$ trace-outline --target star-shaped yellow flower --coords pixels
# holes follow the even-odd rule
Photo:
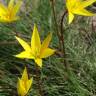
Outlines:
[[[54,53],[55,51],[55,50],[48,48],[48,46],[50,42],[52,37],[52,33],[51,32],[43,42],[42,45],[40,39],[36,25],[34,25],[33,34],[32,35],[31,42],[31,46],[28,46],[30,45],[23,40],[18,37],[16,37],[16,38],[22,46],[24,49],[24,51],[17,55],[16,56],[16,57],[21,58],[34,59],[38,66],[42,67],[42,58],[44,58],[48,57]]]
[[[32,84],[33,80],[33,78],[29,79],[28,80],[28,76],[27,71],[26,66],[22,75],[22,76],[21,80],[19,77],[18,80],[17,87],[17,91],[19,96],[26,96],[27,93],[28,95],[28,92]]]
[[[18,17],[17,14],[21,6],[22,2],[22,0],[18,0],[16,4],[13,3],[15,3],[14,0],[10,0],[9,5],[8,3],[8,7],[4,5],[1,3],[0,4],[0,22],[8,22],[17,21],[15,20],[19,19],[19,15]]]
[[[86,16],[93,16],[94,14],[86,10],[86,6],[87,7],[93,3],[96,2],[96,0],[66,0],[66,5],[68,10],[69,20],[69,24],[73,21],[74,17],[74,14]]]

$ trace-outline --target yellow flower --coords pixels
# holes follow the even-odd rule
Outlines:
[[[27,71],[26,66],[22,75],[22,76],[21,80],[19,77],[18,80],[17,87],[17,91],[19,96],[26,96],[27,93],[28,95],[28,92],[32,84],[33,80],[33,78],[29,79],[28,80],[28,76]]]
[[[66,5],[68,10],[69,20],[69,24],[73,21],[74,17],[74,14],[86,16],[93,16],[94,14],[86,10],[86,6],[87,7],[93,3],[96,2],[96,0],[66,0]]]
[[[52,37],[52,33],[49,34],[45,40],[44,40],[42,44],[41,43],[40,39],[36,25],[34,25],[33,34],[32,35],[31,42],[31,46],[28,46],[30,45],[23,40],[18,37],[16,37],[16,38],[22,46],[23,47],[25,51],[21,52],[20,54],[16,55],[16,57],[21,58],[34,59],[38,66],[42,67],[42,58],[44,58],[48,57],[54,53],[55,51],[55,50],[48,48],[48,46],[50,42]]]
[[[1,3],[0,4],[0,22],[11,22],[16,20],[19,19],[19,15],[18,17],[17,14],[21,6],[22,2],[21,0],[18,0],[16,4],[14,4],[14,0],[10,0],[9,5],[8,3],[8,7],[4,5]]]

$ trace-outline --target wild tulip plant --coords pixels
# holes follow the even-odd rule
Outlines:
[[[24,49],[24,51],[19,54],[15,55],[17,57],[22,59],[26,58],[29,59],[33,59],[38,66],[42,68],[42,58],[46,58],[52,55],[53,53],[54,55],[55,50],[54,50],[50,48],[48,48],[48,46],[50,42],[52,37],[52,33],[49,34],[43,42],[41,45],[41,43],[38,31],[36,25],[34,25],[33,33],[31,39],[31,45],[30,47],[28,43],[27,43],[22,39],[16,36],[16,38],[20,44],[21,44]],[[39,82],[41,81],[38,81],[39,80],[37,77],[37,79],[38,84],[41,84]],[[42,91],[39,91],[39,94],[42,96],[41,94],[44,94],[40,92]],[[40,85],[38,89],[42,90],[42,87],[41,89]],[[36,74],[37,76],[38,78],[38,73]],[[38,72],[37,66],[36,69]],[[20,96],[24,96],[26,95],[22,95]],[[27,90],[26,94],[28,92]]]
[[[41,45],[41,42],[38,31],[36,24],[34,24],[34,26],[31,39],[31,45],[30,45],[22,39],[20,37],[16,36],[15,37],[17,40],[21,45],[24,49],[24,51],[19,54],[15,55],[15,57],[23,59],[27,58],[28,59],[32,59],[34,60],[37,67],[36,68],[37,71],[41,69],[43,64],[42,61],[43,58],[46,58],[54,54],[56,50],[52,49],[48,47],[50,42],[52,38],[52,33],[49,33],[49,34],[42,43]],[[87,7],[95,2],[96,2],[96,0],[66,0],[66,6],[68,14],[68,19],[69,17],[68,23],[71,24],[74,18],[75,13],[76,15],[91,16],[95,15],[95,14],[86,10],[86,6]],[[13,3],[15,2],[14,0],[10,0],[8,6],[8,7],[4,5],[1,2],[0,5],[0,21],[3,22],[11,22],[15,21],[19,19],[19,16],[17,14],[22,4],[22,0],[17,0],[17,3]],[[21,78],[18,78],[17,87],[17,91],[19,96],[27,96],[27,95],[29,91],[32,86],[33,80],[33,78],[29,79],[28,78],[27,67],[26,69],[26,66],[24,70]],[[65,50],[64,50],[66,46],[65,47],[63,35],[64,35],[63,27],[63,23],[62,23],[64,18],[66,14],[64,13],[61,20],[62,20],[61,23],[61,30],[59,34],[60,34],[59,39],[61,43],[62,40],[61,46],[63,47],[63,51],[61,50],[62,51],[64,55],[63,56],[64,61],[65,59]],[[42,96],[46,96],[43,93],[42,89],[40,78],[38,78],[38,81],[37,79],[39,86],[38,84],[39,95]],[[57,23],[57,25],[56,27],[58,27],[58,22],[57,22],[56,17],[54,20],[56,20],[55,23]],[[54,7],[53,7],[53,12],[55,18],[55,14]],[[36,73],[37,77],[39,76],[38,72]],[[53,0],[50,0],[50,2],[54,2]],[[53,5],[51,5],[54,6],[55,5],[52,3]]]
[[[19,77],[18,80],[17,87],[18,95],[22,96],[26,96],[27,95],[30,88],[32,84],[33,80],[33,78],[29,79],[28,78],[27,68],[25,67],[24,71],[23,72],[21,80]]]
[[[25,51],[21,52],[20,54],[16,55],[16,57],[21,58],[33,59],[39,67],[42,67],[42,58],[46,58],[52,55],[53,53],[54,55],[55,50],[54,50],[50,48],[48,48],[48,46],[50,42],[52,37],[52,33],[49,34],[43,42],[41,45],[41,43],[38,31],[36,25],[34,25],[33,33],[31,39],[31,46],[29,46],[29,44],[24,41],[24,40],[19,38],[19,37],[16,36],[16,38],[20,44],[21,44]]]

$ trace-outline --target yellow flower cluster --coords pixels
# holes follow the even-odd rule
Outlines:
[[[42,59],[45,58],[46,58],[52,55],[57,50],[52,49],[48,47],[50,42],[52,38],[52,33],[49,33],[49,34],[42,43],[41,45],[41,43],[38,30],[36,24],[34,24],[34,26],[31,39],[31,43],[30,45],[22,39],[16,36],[15,36],[18,41],[24,49],[24,51],[19,54],[18,54],[14,56],[22,59],[26,58],[29,59],[33,59],[38,66],[42,68]],[[86,10],[86,7],[90,5],[95,2],[96,2],[96,0],[66,0],[66,6],[68,10],[69,25],[71,22],[72,24],[72,22],[74,18],[74,14],[76,14],[86,16],[92,16],[96,14],[93,14],[93,13]],[[17,0],[17,2],[16,4],[14,0],[10,0],[10,3],[9,1],[8,7],[1,3],[0,4],[0,22],[10,22],[8,23],[15,21],[19,19],[19,16],[17,14],[22,4],[22,0]],[[25,67],[24,71],[21,78],[22,79],[18,78],[17,88],[18,94],[18,95],[22,96],[26,96],[27,95],[29,90],[31,87],[33,80],[33,78],[29,79],[28,78],[27,68]]]
[[[40,39],[36,25],[34,25],[33,33],[31,39],[31,46],[29,46],[29,44],[25,42],[25,41],[20,38],[16,36],[16,38],[21,45],[24,49],[24,51],[17,55],[15,56],[19,58],[20,58],[24,59],[22,58],[33,59],[39,67],[42,67],[42,58],[46,58],[52,55],[52,54],[56,51],[50,48],[48,48],[48,46],[50,42],[52,37],[52,33],[49,33],[49,34],[43,42],[42,45]],[[28,76],[26,71],[26,67],[25,69],[22,76],[21,81],[19,78],[18,81],[19,79],[17,88],[18,90],[18,94],[21,96],[26,96],[26,95],[28,92],[29,88],[30,88],[32,83],[32,79],[30,80],[28,80]]]

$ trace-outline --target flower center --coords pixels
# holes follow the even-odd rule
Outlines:
[[[34,57],[37,58],[39,58],[40,54],[40,49],[38,48],[36,48],[34,53]]]

